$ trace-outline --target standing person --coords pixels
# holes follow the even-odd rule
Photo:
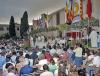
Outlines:
[[[6,63],[5,53],[4,52],[0,52],[0,69],[2,70],[3,69],[3,65]]]
[[[34,36],[33,39],[34,47],[36,43],[36,36]]]
[[[34,49],[31,55],[31,56],[33,60],[33,65],[34,65],[37,58],[38,58],[37,51],[35,50]]]
[[[22,51],[19,51],[18,55],[19,54],[16,58],[16,63],[17,63],[21,62],[19,60],[20,58],[24,58],[23,53]]]
[[[44,42],[47,42],[47,38],[48,37],[44,36]]]
[[[52,72],[49,71],[49,69],[48,65],[44,64],[46,65],[43,66],[44,72],[39,75],[41,76],[54,76]]]
[[[97,47],[97,32],[93,29],[91,33],[90,34],[89,38],[91,39],[91,46],[93,47]]]
[[[100,33],[98,31],[97,33],[97,43],[99,49],[100,47]]]
[[[75,54],[75,62],[74,63],[78,69],[82,64],[83,62],[82,59],[82,54],[83,50],[80,46],[80,44],[76,44],[76,46],[75,50],[73,50]]]
[[[69,63],[73,63],[74,59],[74,58],[73,54],[74,56],[73,47],[70,47],[67,51],[68,53],[68,57]]]
[[[30,44],[32,48],[34,46],[33,42],[34,44],[33,39],[33,37],[30,37]]]

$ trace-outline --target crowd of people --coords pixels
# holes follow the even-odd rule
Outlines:
[[[38,46],[35,47],[30,49],[26,48],[22,48],[21,46],[23,41],[19,40],[17,41],[11,40],[1,40],[0,43],[0,76],[21,76],[33,74],[37,76],[92,76],[96,74],[100,73],[100,49],[96,50],[95,49],[93,50],[86,48],[83,47],[82,44],[76,43],[74,47],[72,47],[66,44],[67,43],[62,43],[56,42],[52,45],[48,43],[47,46],[43,46],[43,48],[39,48]]]

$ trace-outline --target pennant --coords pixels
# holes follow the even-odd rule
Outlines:
[[[87,13],[89,20],[91,18],[92,10],[92,5],[91,0],[87,0]]]

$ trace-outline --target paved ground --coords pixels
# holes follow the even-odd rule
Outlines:
[[[35,46],[39,46],[41,49],[44,45],[45,47],[47,43],[37,41],[35,45]]]

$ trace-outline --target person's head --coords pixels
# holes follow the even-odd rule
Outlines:
[[[80,44],[78,43],[76,43],[76,47],[80,47]]]
[[[90,53],[90,55],[93,55],[94,54],[94,50],[91,50]]]
[[[46,49],[45,45],[44,47],[43,45],[43,49]]]
[[[19,62],[24,62],[24,57],[20,57],[19,60]]]
[[[100,51],[98,51],[100,50],[96,51],[95,55],[98,56],[100,56]]]
[[[43,70],[45,70],[49,71],[49,69],[48,65],[44,64],[43,66]]]
[[[53,48],[56,49],[56,45],[53,45]]]
[[[94,27],[93,29],[92,27],[92,31],[95,31]]]
[[[19,51],[19,56],[23,56],[23,52],[21,51]]]
[[[16,52],[14,51],[13,50],[12,55],[16,55]]]
[[[55,64],[55,62],[52,58],[50,61],[51,64]]]
[[[9,66],[13,66],[13,64],[9,63],[8,62],[5,66],[5,67],[7,70]]]
[[[49,44],[48,49],[52,49],[50,45]]]
[[[100,33],[98,32],[97,32],[98,36]]]
[[[58,58],[59,58],[59,56],[56,52],[53,56],[53,57]]]
[[[30,59],[30,55],[28,54],[26,54],[25,57],[26,58]]]
[[[42,54],[46,53],[45,52],[45,50],[42,50]]]
[[[70,47],[71,50],[74,50],[74,47]]]
[[[10,72],[15,73],[15,67],[11,65],[11,66],[8,67],[8,74]]]
[[[0,54],[1,56],[5,56],[5,52],[2,51]]]

